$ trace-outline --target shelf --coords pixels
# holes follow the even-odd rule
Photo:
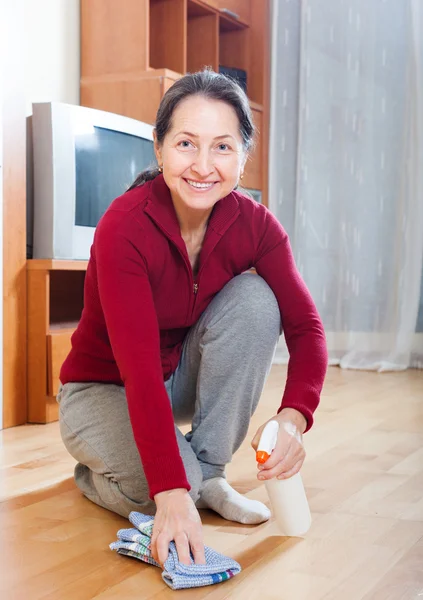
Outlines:
[[[61,326],[62,323],[73,322],[79,321],[83,309],[85,272],[76,270],[70,271],[58,270],[49,272],[49,303],[50,307],[49,316],[49,327]]]
[[[264,109],[262,104],[255,102],[250,100],[249,103],[252,110],[255,110],[259,112],[263,112]]]
[[[217,15],[217,10],[212,7],[206,3],[199,0],[188,0],[187,9],[187,13],[188,19],[206,16]]]
[[[247,29],[249,27],[247,23],[243,22],[241,19],[237,19],[233,17],[226,13],[219,11],[219,28],[221,32],[236,31]]]
[[[220,10],[226,9],[232,13],[236,13],[235,21],[244,25],[250,26],[254,25],[253,6],[255,5],[262,14],[265,7],[267,0],[212,0],[212,4]],[[228,13],[221,13],[227,16],[228,16]]]
[[[84,260],[66,260],[44,259],[28,259],[27,262],[27,270],[45,270],[86,271],[88,265],[88,261]]]
[[[51,334],[63,333],[70,334],[74,332],[78,325],[79,321],[77,319],[72,321],[65,321],[54,323],[50,323],[48,330],[48,333]]]
[[[88,77],[81,78],[81,84],[83,87],[94,84],[109,83],[138,81],[147,80],[156,77],[170,78],[175,80],[183,76],[181,72],[176,72],[166,68],[155,69],[155,68],[150,67],[146,70],[141,72],[137,71],[119,74],[111,74],[93,77],[94,78]]]
[[[224,12],[222,8],[215,7],[212,5],[202,0],[188,0],[187,9],[187,13],[188,19],[193,18],[214,15],[218,15],[219,19],[219,25],[220,31],[228,31],[244,29],[250,27],[241,17],[237,18],[228,13]]]

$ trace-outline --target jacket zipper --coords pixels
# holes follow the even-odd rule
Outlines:
[[[190,262],[186,258],[176,243],[172,240],[171,240],[181,256],[184,262],[190,278],[192,279],[192,281],[194,300],[192,307],[189,308],[188,312],[187,319],[194,313],[195,303],[199,286],[199,284],[194,281],[194,276],[192,268]],[[200,273],[199,271],[197,278]]]
[[[165,233],[166,237],[171,241],[176,248],[183,259],[187,269],[189,275],[193,282],[193,287],[194,301],[191,309],[188,313],[187,317],[188,319],[188,315],[192,315],[194,311],[196,298],[198,292],[199,284],[194,281],[194,276],[191,265],[175,242],[169,235],[165,229],[159,224],[156,222],[159,226],[161,230]],[[202,264],[199,273],[198,271],[197,278],[198,278],[202,269],[203,265]]]

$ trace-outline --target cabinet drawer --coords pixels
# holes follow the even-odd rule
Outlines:
[[[68,331],[64,332],[51,333],[47,335],[47,396],[56,396],[59,385],[59,376],[61,367],[71,348],[71,337],[74,331]]]

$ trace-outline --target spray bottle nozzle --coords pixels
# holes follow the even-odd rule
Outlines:
[[[257,451],[256,454],[256,460],[258,463],[263,464],[267,461],[270,456],[266,451]]]

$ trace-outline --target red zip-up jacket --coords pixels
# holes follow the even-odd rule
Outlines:
[[[234,277],[253,267],[272,289],[279,304],[283,329],[290,355],[287,380],[280,408],[293,407],[306,417],[309,430],[313,421],[313,413],[317,407],[327,367],[327,350],[323,326],[315,305],[295,265],[287,234],[268,209],[235,190],[216,204],[210,217],[200,256],[198,276],[195,281],[168,187],[161,174],[156,179],[125,193],[114,201],[100,220],[96,229],[85,279],[84,306],[80,322],[72,337],[72,348],[61,369],[60,380],[63,384],[70,382],[106,382],[125,386],[131,424],[149,487],[150,497],[164,490],[184,487],[190,489],[177,443],[171,406],[163,382],[176,370],[185,336],[216,294]]]

